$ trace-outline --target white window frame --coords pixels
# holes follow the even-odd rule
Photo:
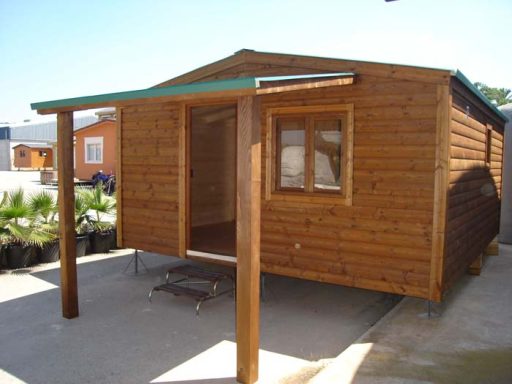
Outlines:
[[[85,137],[84,140],[84,159],[86,164],[103,164],[104,151],[103,150],[103,137]],[[88,149],[88,145],[97,145],[98,143],[101,147],[101,158],[98,162],[98,159],[89,159],[88,154],[89,156]]]

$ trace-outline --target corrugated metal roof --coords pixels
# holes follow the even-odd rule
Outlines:
[[[43,141],[57,141],[57,125],[56,121],[49,121],[47,122],[27,124],[11,127],[11,140],[22,141],[28,141],[32,140]],[[74,130],[77,130],[98,121],[97,117],[93,116],[74,117]]]

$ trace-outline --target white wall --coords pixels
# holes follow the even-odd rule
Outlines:
[[[11,170],[12,160],[11,161],[12,152],[10,144],[10,140],[0,140],[0,171],[7,171]]]

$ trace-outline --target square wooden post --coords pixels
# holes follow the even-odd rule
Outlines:
[[[236,305],[237,377],[238,382],[249,384],[255,383],[258,379],[259,328],[260,262],[260,221],[261,169],[261,136],[259,106],[259,99],[251,95],[238,98],[237,121],[237,246],[236,252],[237,258],[237,301]]]
[[[73,149],[73,112],[59,112],[57,115],[57,136],[58,166],[58,196],[59,218],[60,252],[61,296],[63,317],[70,319],[79,316],[77,288],[76,249],[75,224],[74,207],[75,202],[74,193],[74,172]]]

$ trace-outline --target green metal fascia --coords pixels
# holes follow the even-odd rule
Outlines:
[[[31,110],[39,110],[91,105],[99,103],[104,103],[157,97],[174,96],[189,94],[216,92],[232,90],[252,89],[256,89],[258,83],[255,78],[239,78],[235,79],[231,79],[171,86],[167,87],[155,88],[96,95],[33,103],[31,105]]]
[[[506,122],[509,121],[508,117],[501,111],[472,83],[460,70],[455,70],[457,71],[452,71],[452,75],[462,82],[465,86],[469,88],[472,93],[476,96],[497,114]]]

